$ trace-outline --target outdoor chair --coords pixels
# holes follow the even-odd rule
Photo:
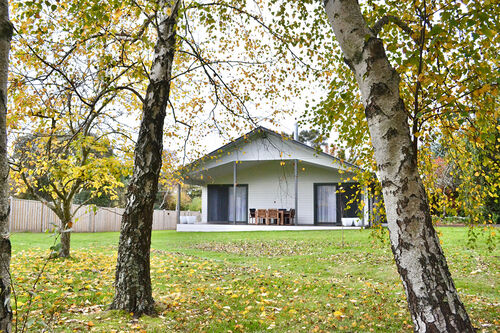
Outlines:
[[[257,209],[255,215],[256,224],[260,224],[261,223],[261,219],[263,219],[263,224],[265,219],[266,221],[267,219],[267,210],[263,209]]]
[[[279,209],[279,225],[284,225],[286,221],[286,218],[288,218],[288,213],[286,209]]]
[[[268,209],[267,220],[266,224],[270,224],[270,219],[276,220],[276,224],[279,224],[279,216],[278,209]]]
[[[250,215],[250,219],[249,223],[252,224],[256,224],[256,210],[255,208],[251,208],[249,209]],[[253,218],[253,222],[252,220]]]
[[[288,224],[295,224],[295,220],[294,222],[295,217],[295,213],[296,213],[295,209],[290,209],[288,221]]]

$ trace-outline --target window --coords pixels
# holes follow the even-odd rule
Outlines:
[[[233,209],[234,202],[233,197],[234,193],[233,189],[233,185],[208,185],[208,222],[232,222],[234,217],[234,207]],[[247,223],[248,219],[247,214],[247,209],[248,185],[238,185],[236,189],[236,222],[243,222]]]
[[[359,204],[360,200],[359,187],[359,183],[345,183],[340,185],[336,183],[325,183],[321,184],[314,184],[314,208],[315,224],[333,224],[340,223],[342,217],[351,218],[358,218],[360,213]]]
[[[341,199],[342,207],[342,217],[352,218],[356,218],[360,216],[360,212],[359,205],[361,196],[359,192],[359,183],[344,183],[339,189]]]
[[[315,223],[337,223],[337,196],[336,192],[337,186],[334,184],[315,184]]]

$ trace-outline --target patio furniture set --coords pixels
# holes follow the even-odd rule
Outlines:
[[[250,208],[250,219],[249,224],[264,224],[268,225],[272,224],[281,225],[289,225],[294,224],[295,214],[295,209],[289,209],[291,210],[283,209],[258,209]]]

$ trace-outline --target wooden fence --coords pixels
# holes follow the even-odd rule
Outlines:
[[[59,226],[61,221],[50,209],[38,201],[10,198],[10,232],[44,232],[48,229],[53,229],[54,225]],[[96,207],[96,211],[93,206],[83,206],[78,211],[72,228],[73,232],[98,232],[119,231],[124,208],[114,208]],[[175,230],[177,221],[176,218],[176,211],[159,210],[155,210],[153,218],[153,230]],[[181,211],[181,216],[194,216],[199,220],[201,216],[200,212],[190,211]],[[73,205],[73,209],[77,209],[78,205]]]

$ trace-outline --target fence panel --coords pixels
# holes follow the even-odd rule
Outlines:
[[[38,201],[10,198],[10,232],[44,232],[48,229],[52,229],[55,225],[60,226],[60,220],[55,213],[42,203]],[[104,207],[82,206],[76,214],[72,228],[74,232],[97,232],[120,231],[121,219],[124,212],[124,208],[112,208]],[[155,210],[153,217],[153,230],[175,230],[177,221],[176,216],[176,211]],[[182,211],[181,216],[196,216],[199,221],[201,216],[200,212]],[[78,205],[73,205],[73,210],[77,209]]]

